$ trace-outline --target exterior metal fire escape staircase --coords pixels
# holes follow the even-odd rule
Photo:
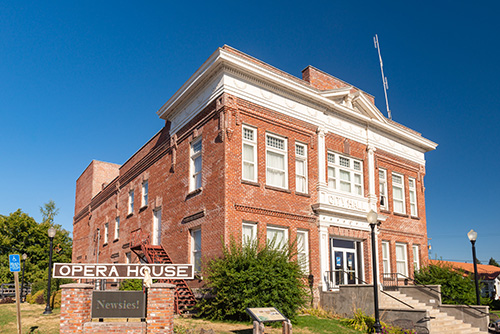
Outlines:
[[[139,258],[142,261],[146,263],[157,264],[163,263],[168,264],[174,264],[164,248],[160,245],[151,245],[149,235],[145,233],[140,229],[136,230],[132,231],[132,241],[130,248]],[[195,297],[192,291],[183,279],[173,279],[171,280],[157,280],[160,282],[173,284],[176,286],[174,308],[175,313],[180,314],[192,308],[196,303]]]

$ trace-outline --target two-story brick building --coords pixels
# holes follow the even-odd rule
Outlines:
[[[271,238],[286,242],[297,240],[298,256],[303,260],[305,273],[314,275],[315,286],[323,290],[335,289],[339,285],[371,281],[370,229],[365,216],[370,209],[377,211],[382,222],[378,235],[379,268],[382,273],[397,272],[410,276],[415,268],[428,260],[424,188],[425,154],[438,146],[414,131],[386,118],[375,106],[373,97],[357,88],[311,66],[303,70],[301,80],[226,45],[213,53],[207,60],[157,112],[166,125],[122,166],[93,160],[77,181],[75,208],[73,262],[119,262],[136,261],[130,250],[131,232],[139,229],[150,235],[152,244],[162,244],[175,263],[193,263],[198,271],[204,259],[221,256],[223,244],[232,238],[265,240]]]

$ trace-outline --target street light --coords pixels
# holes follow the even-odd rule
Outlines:
[[[480,298],[478,282],[477,260],[476,258],[475,243],[477,239],[477,232],[475,232],[472,228],[468,233],[467,235],[472,245],[473,262],[474,266],[474,275],[476,294],[476,299],[477,305],[481,305],[480,302]]]
[[[44,312],[43,313],[44,315],[48,315],[52,313],[52,310],[50,306],[51,288],[51,274],[52,264],[53,244],[53,240],[55,236],[56,232],[56,230],[52,227],[51,226],[48,230],[48,234],[50,242],[49,254],[49,258],[48,279],[47,300],[47,304]]]
[[[381,333],[381,326],[379,316],[378,290],[377,275],[377,267],[376,248],[375,231],[375,227],[380,225],[378,218],[377,212],[371,210],[367,215],[367,220],[371,228],[372,257],[373,282],[374,292],[374,312],[375,320],[374,327],[375,333]]]
[[[27,254],[25,252],[22,256],[22,272],[21,287],[20,302],[24,302],[24,278],[25,266],[25,262],[27,258]]]

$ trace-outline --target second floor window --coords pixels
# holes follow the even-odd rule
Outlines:
[[[191,143],[191,175],[190,190],[192,191],[201,188],[202,184],[202,144],[201,137]]]
[[[288,177],[287,172],[288,168],[287,163],[287,143],[286,139],[278,136],[267,134],[266,137],[266,184],[268,185],[286,189],[288,188]]]
[[[381,209],[385,209],[387,210],[389,205],[388,201],[387,192],[387,171],[384,169],[379,169],[379,182],[380,202],[380,207]]]
[[[404,180],[403,176],[399,174],[393,173],[392,176],[393,198],[393,211],[397,213],[401,213],[404,214],[405,212],[405,208],[404,185]]]
[[[243,128],[242,151],[242,179],[249,181],[257,182],[257,163],[256,134],[256,130],[252,128],[244,126]]]
[[[130,192],[129,190],[128,205],[128,214],[129,214],[133,213],[134,209],[134,192],[132,189]]]
[[[119,233],[120,223],[120,219],[118,216],[115,220],[114,238],[114,240],[120,239],[119,238]]]
[[[417,217],[418,216],[417,207],[416,185],[415,179],[413,178],[409,178],[408,182],[409,186],[410,210],[411,216]]]
[[[107,244],[108,243],[109,227],[109,223],[106,223],[104,226],[104,244]]]
[[[327,153],[328,171],[328,186],[333,189],[359,196],[363,196],[363,179],[362,162],[356,159],[329,152]]]
[[[303,193],[308,193],[307,184],[307,146],[304,144],[297,144],[295,149],[296,161],[296,192]]]
[[[194,271],[196,272],[200,272],[201,270],[201,229],[194,229],[196,230],[191,230],[191,246],[192,254],[191,261],[194,266]]]
[[[147,180],[143,182],[142,187],[142,194],[141,203],[141,207],[147,206],[148,202],[148,182]]]

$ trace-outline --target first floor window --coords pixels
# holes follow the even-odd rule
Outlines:
[[[244,126],[243,128],[242,149],[242,179],[255,182],[257,181],[257,154],[256,143],[257,145],[256,136],[256,129]]]
[[[255,242],[257,239],[257,224],[249,222],[243,222],[242,227],[242,240],[243,244],[249,244]]]
[[[415,179],[413,178],[409,178],[408,181],[409,187],[410,207],[411,216],[417,217],[418,216],[417,207],[416,185]]]
[[[414,245],[412,246],[413,252],[413,259],[414,271],[416,271],[420,269],[419,254],[419,247],[418,245]]]
[[[390,245],[388,241],[382,241],[382,250],[383,270],[383,274],[387,274],[391,273],[390,262]]]
[[[284,228],[278,227],[267,226],[267,242],[275,248],[280,248],[287,244],[288,238],[288,230]]]
[[[406,244],[400,243],[396,243],[395,249],[396,251],[396,260],[397,272],[401,278],[406,278],[408,275],[407,251],[407,247]]]
[[[202,187],[202,144],[201,137],[191,143],[191,179],[190,186],[191,191],[198,189]]]
[[[404,186],[404,180],[403,175],[393,173],[392,176],[393,198],[393,203],[394,209],[393,207],[394,212],[403,214],[405,213],[405,209]]]
[[[302,271],[305,275],[309,273],[309,256],[308,235],[308,231],[297,230],[297,256],[298,262],[301,267]]]
[[[288,189],[287,160],[287,144],[286,139],[274,135],[266,134],[266,184],[272,186]]]
[[[201,270],[201,229],[191,230],[191,240],[192,256],[191,260],[194,266],[194,271],[196,272],[200,272]]]
[[[116,217],[115,222],[114,239],[115,240],[119,239],[119,234],[120,222],[120,218],[118,217]]]

